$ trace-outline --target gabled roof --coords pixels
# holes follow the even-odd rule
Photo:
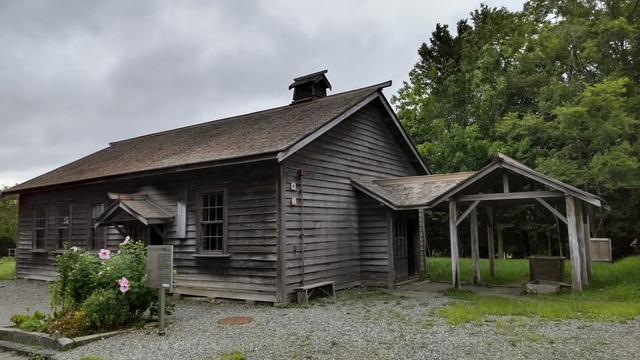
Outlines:
[[[430,201],[429,207],[433,207],[450,198],[454,198],[465,190],[486,179],[498,173],[510,172],[544,185],[555,190],[575,197],[586,202],[599,207],[604,207],[604,200],[599,197],[547,176],[536,171],[501,153],[497,152],[494,155],[494,161],[462,182],[442,193]]]
[[[311,101],[199,124],[111,143],[109,147],[18,185],[3,193],[9,194],[56,186],[89,182],[119,177],[167,171],[178,168],[185,169],[271,159],[280,162],[364,106],[376,100],[381,101],[390,121],[394,123],[392,133],[407,155],[411,164],[428,173],[426,166],[401,126],[380,90],[391,85],[391,81],[321,98]]]
[[[380,180],[374,179],[363,179],[357,178],[351,179],[353,186],[357,189],[389,207],[395,210],[425,208],[428,203],[439,195],[455,186],[468,178],[475,173],[473,172],[407,177]]]
[[[550,195],[563,197],[563,193],[572,196],[599,207],[604,207],[604,201],[598,197],[540,173],[501,153],[495,153],[493,162],[477,172],[468,172],[386,179],[373,179],[351,178],[352,186],[385,205],[395,210],[426,208],[432,208],[450,199],[469,191],[473,192],[478,185],[506,172],[510,172],[522,177],[544,185],[557,191]],[[511,199],[510,202],[518,201],[531,202],[538,201],[534,197],[527,199]],[[539,192],[546,197],[551,194]],[[481,194],[488,196],[492,194]]]
[[[138,221],[146,225],[170,223],[174,221],[174,216],[163,209],[158,205],[151,201],[145,196],[119,196],[94,222],[94,227],[105,225],[109,225],[114,222]]]

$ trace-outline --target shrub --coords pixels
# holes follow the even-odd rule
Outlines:
[[[140,241],[129,241],[128,238],[118,246],[120,251],[113,253],[103,248],[98,256],[75,247],[69,248],[65,245],[65,251],[56,257],[56,263],[58,267],[58,277],[51,287],[51,298],[55,316],[59,320],[64,318],[69,322],[68,315],[76,313],[76,320],[81,312],[87,321],[91,331],[110,330],[138,322],[149,309],[151,314],[157,314],[158,290],[147,287],[146,258],[144,243]],[[173,305],[167,304],[166,313],[170,315]],[[67,327],[64,326],[58,330],[64,336]]]
[[[36,331],[40,332],[48,330],[49,325],[45,315],[38,311],[35,311],[33,315],[30,316],[25,314],[14,314],[10,320],[19,328],[23,330],[30,331]]]
[[[114,289],[101,289],[93,292],[83,303],[82,308],[89,322],[93,328],[107,330],[113,329],[128,323],[129,308],[128,303],[125,298]]]
[[[21,324],[29,320],[30,318],[30,316],[25,314],[13,314],[10,320],[17,326],[19,327]]]
[[[55,262],[58,267],[58,278],[51,284],[51,300],[53,308],[59,308],[62,313],[75,310],[91,293],[95,287],[94,277],[100,265],[100,259],[82,249],[75,247],[68,249],[68,244],[65,244],[64,252],[55,258]]]
[[[83,335],[91,330],[91,325],[84,311],[75,311],[64,315],[51,322],[49,329],[49,333],[54,336],[60,336],[75,337]]]

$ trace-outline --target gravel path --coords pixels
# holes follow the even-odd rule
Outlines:
[[[633,359],[640,355],[640,320],[620,323],[585,321],[569,321],[547,322],[526,318],[492,318],[480,324],[450,325],[441,319],[430,314],[432,310],[444,304],[449,300],[432,290],[443,286],[421,288],[416,284],[399,289],[403,297],[380,294],[362,297],[362,291],[338,292],[337,299],[314,299],[311,307],[278,307],[229,303],[215,304],[200,300],[182,300],[177,303],[175,315],[170,316],[164,337],[158,336],[155,329],[141,329],[100,341],[57,355],[57,359],[78,359],[87,355],[99,356],[105,359],[203,359],[236,349],[248,354],[248,359],[492,359]],[[0,289],[0,320],[8,319],[12,311],[28,306],[31,312],[36,309],[35,301],[41,301],[43,311],[47,309],[47,287],[33,281],[0,282],[6,287]],[[252,322],[242,325],[219,325],[216,320],[233,316],[247,316],[253,318]],[[514,290],[500,289],[506,293]]]

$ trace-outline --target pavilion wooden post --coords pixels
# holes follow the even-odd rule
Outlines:
[[[573,291],[582,292],[582,283],[581,266],[580,251],[577,229],[575,197],[566,194],[565,198],[566,202],[568,237],[571,261],[572,277],[572,285]]]
[[[495,257],[494,234],[494,228],[492,207],[487,207],[487,232],[488,250],[488,254],[490,266],[490,276],[495,278]]]
[[[459,259],[458,248],[458,243],[457,224],[456,226],[457,218],[457,205],[455,201],[450,201],[449,206],[450,239],[451,251],[452,277],[453,289],[460,289]]]
[[[498,258],[500,259],[504,259],[505,255],[504,253],[503,236],[502,228],[499,226],[497,226],[496,229],[497,233],[498,251]]]
[[[471,233],[472,267],[472,281],[473,285],[479,285],[481,280],[480,278],[479,257],[479,247],[478,230],[477,213],[477,209],[475,206],[470,213]]]
[[[576,220],[576,224],[578,243],[580,254],[580,265],[582,286],[587,286],[589,282],[587,272],[587,260],[585,240],[584,231],[584,226],[583,205],[581,200],[574,198],[575,202]]]
[[[590,213],[591,207],[585,202],[583,202],[584,231],[585,245],[586,258],[587,270],[587,276],[589,283],[592,278],[592,263],[590,247],[591,242],[590,241],[591,237],[590,228]]]

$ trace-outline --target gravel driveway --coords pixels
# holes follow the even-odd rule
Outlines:
[[[57,359],[77,359],[88,355],[99,356],[105,359],[203,359],[236,349],[248,354],[248,359],[523,359],[636,359],[640,353],[640,320],[621,323],[587,321],[540,321],[528,318],[503,318],[489,319],[481,324],[449,325],[442,319],[431,315],[431,311],[445,304],[450,300],[433,291],[448,286],[423,284],[410,285],[397,291],[402,296],[373,293],[357,290],[348,292],[340,291],[335,299],[314,299],[311,307],[303,308],[294,306],[281,308],[263,305],[250,306],[236,303],[215,304],[200,300],[181,300],[177,302],[175,314],[169,317],[165,337],[158,336],[155,329],[140,329],[56,355]],[[0,320],[0,324],[6,324],[12,313],[39,310],[47,312],[47,284],[23,281],[0,282]],[[219,325],[216,320],[234,316],[247,316],[253,318],[252,322],[242,325]]]

